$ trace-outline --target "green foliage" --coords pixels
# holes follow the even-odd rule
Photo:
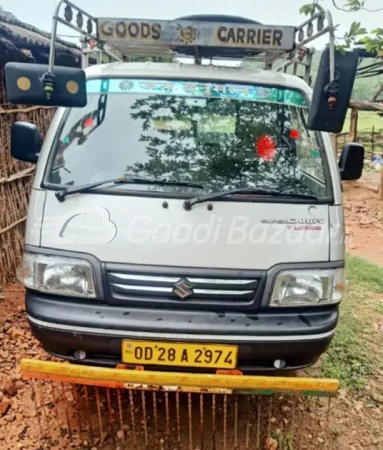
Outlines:
[[[360,111],[358,119],[358,131],[362,133],[362,132],[367,131],[371,132],[374,127],[375,133],[383,133],[383,117],[379,116],[376,112]],[[361,89],[356,90],[358,91],[354,91],[353,97],[359,100],[368,100],[372,98],[371,93],[369,89],[365,92]],[[350,128],[350,120],[351,112],[348,112],[343,130],[344,133],[349,132]],[[363,97],[364,94],[367,97]],[[368,88],[366,85],[366,89]]]
[[[351,47],[351,45],[360,42],[364,43],[368,51],[380,54],[383,52],[383,29],[380,28],[373,30],[369,34],[366,28],[362,27],[360,22],[353,22],[349,30],[342,39],[345,43],[337,47],[342,51]],[[361,10],[365,10],[373,12],[377,12],[380,10],[369,10],[366,6],[369,0],[347,0],[343,7],[338,6],[335,0],[333,0],[334,6],[338,9],[350,12],[357,12]],[[314,15],[321,8],[319,2],[324,0],[315,0],[311,3],[305,4],[299,10],[302,15]]]
[[[361,9],[365,6],[365,1],[357,0],[348,0],[343,6],[353,12],[359,11]]]
[[[378,266],[358,257],[347,257],[346,264],[348,277],[352,288],[349,298],[344,301],[341,307],[341,317],[335,337],[330,348],[322,359],[321,376],[335,378],[340,380],[342,386],[348,389],[359,390],[364,388],[366,384],[368,376],[372,373],[373,367],[372,356],[366,349],[366,344],[365,339],[362,335],[364,326],[360,319],[355,315],[355,309],[367,296],[383,292],[383,268]]]
[[[375,35],[375,37],[366,36],[361,40],[365,45],[367,50],[373,52],[371,51],[377,50],[380,55],[383,50],[383,28],[377,28],[379,29],[372,30],[371,34]]]
[[[383,80],[382,76],[376,76],[369,78],[356,78],[352,95],[352,99],[356,101],[371,101],[378,90],[379,86],[382,84]],[[371,129],[374,125],[376,130],[383,129],[383,118],[379,116],[374,112],[366,112],[368,113],[361,112],[360,117],[359,127],[361,130],[366,129]],[[322,53],[319,49],[313,55],[312,69],[313,85],[314,85]],[[371,64],[371,60],[367,59],[361,62],[360,67]],[[245,64],[249,67],[257,67],[255,63],[247,63]],[[345,130],[349,131],[349,125],[346,125]],[[303,69],[298,69],[302,71],[298,73],[299,75],[303,74]],[[290,68],[289,72],[291,72]]]
[[[383,293],[383,267],[381,267],[369,262],[362,258],[358,257],[348,257],[347,262],[347,274],[351,284],[357,286],[360,291],[372,292]]]
[[[323,11],[323,7],[318,3],[318,0],[313,3],[306,4],[301,7],[299,11],[301,14],[306,15],[306,16],[311,15],[311,16],[320,11]]]
[[[173,96],[153,95],[136,99],[131,108],[131,118],[139,123],[142,130],[139,141],[145,143],[147,159],[126,167],[126,173],[155,178],[181,179],[185,181],[197,181],[212,191],[243,188],[249,186],[258,178],[263,188],[295,193],[299,187],[299,192],[310,193],[307,187],[297,183],[295,172],[296,160],[290,143],[287,138],[289,130],[300,123],[302,110],[291,107],[264,102],[234,101],[210,99],[204,109],[197,110],[183,99]],[[258,138],[266,133],[278,144],[278,153],[273,160],[265,165],[255,152],[255,144]],[[183,128],[153,130],[154,119],[157,123],[169,123],[174,121],[189,125]],[[209,121],[216,121],[220,118],[226,118],[223,126],[231,128],[234,124],[235,132],[216,132],[216,128],[209,125]],[[305,141],[311,150],[311,141]],[[212,131],[203,130],[204,125]]]
[[[366,29],[361,27],[361,23],[359,22],[353,22],[351,25],[349,32],[347,32],[344,36],[345,45],[339,47],[339,48],[346,49],[350,48],[352,44],[356,41],[358,37],[367,34],[367,30]]]
[[[293,437],[291,433],[289,433],[285,435],[280,432],[274,432],[271,437],[278,443],[278,449],[281,450],[293,450]]]
[[[363,352],[364,343],[360,336],[361,324],[359,320],[355,318],[349,310],[343,311],[342,318],[338,326],[336,335],[329,350],[322,358],[321,376],[336,379],[340,381],[342,387],[354,390],[359,390],[364,388],[368,377],[372,369],[372,363],[367,353]]]

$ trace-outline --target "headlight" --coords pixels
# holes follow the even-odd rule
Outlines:
[[[22,264],[18,272],[18,279],[28,288],[49,293],[70,296],[85,297],[96,298],[96,292],[92,266],[88,261],[80,259],[37,254],[25,253]]]
[[[283,271],[277,275],[271,299],[270,306],[275,307],[316,306],[339,303],[345,296],[347,292],[347,282],[345,279],[344,269],[338,269],[334,270],[301,270]]]

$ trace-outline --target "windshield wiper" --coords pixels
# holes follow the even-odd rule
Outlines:
[[[247,188],[245,189],[237,189],[229,191],[212,193],[195,197],[184,202],[183,206],[185,210],[191,210],[193,205],[199,204],[207,201],[214,200],[227,196],[237,194],[247,194],[260,195],[282,197],[289,197],[305,199],[310,200],[318,200],[318,197],[309,195],[302,194],[286,193],[282,193],[277,191],[252,188]]]
[[[162,185],[177,186],[198,188],[203,189],[204,187],[203,185],[179,181],[175,181],[163,179],[155,179],[136,177],[121,177],[121,178],[106,180],[98,182],[88,184],[80,186],[76,186],[68,188],[58,191],[55,195],[57,199],[61,202],[63,202],[67,196],[88,191],[95,188],[103,185],[112,183],[117,184],[135,184],[158,185]]]

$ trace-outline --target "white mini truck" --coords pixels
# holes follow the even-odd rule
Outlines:
[[[37,164],[28,215],[24,255],[20,276],[26,288],[26,309],[32,331],[48,353],[76,363],[112,366],[122,364],[161,369],[265,371],[302,368],[314,364],[330,344],[336,329],[340,304],[347,290],[344,269],[344,222],[341,182],[361,177],[365,149],[354,142],[345,146],[338,163],[329,133],[342,130],[359,60],[358,53],[335,51],[331,15],[319,12],[299,27],[270,26],[238,17],[214,16],[191,16],[172,21],[94,18],[68,1],[61,1],[55,13],[49,66],[11,63],[6,68],[8,96],[12,103],[59,106],[42,147],[38,129],[31,123],[15,122],[12,131],[12,156]],[[82,69],[54,66],[57,24],[64,23],[82,34]],[[312,52],[306,44],[323,34],[331,37],[323,54],[314,91],[309,87]],[[162,62],[126,62],[139,54]],[[241,61],[235,68],[226,61]],[[166,62],[173,55],[179,62]],[[291,65],[294,75],[286,74]]]

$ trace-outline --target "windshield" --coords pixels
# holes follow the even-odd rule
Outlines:
[[[298,91],[281,88],[239,84],[202,82],[126,79],[103,79],[87,81],[88,103],[85,108],[69,110],[64,119],[53,153],[53,160],[47,176],[48,183],[76,186],[126,176],[200,184],[204,188],[169,185],[129,184],[112,188],[118,189],[183,193],[204,193],[246,188],[267,189],[284,193],[313,195],[319,197],[328,196],[329,185],[326,174],[324,151],[316,134],[306,129],[308,110],[304,95]]]

